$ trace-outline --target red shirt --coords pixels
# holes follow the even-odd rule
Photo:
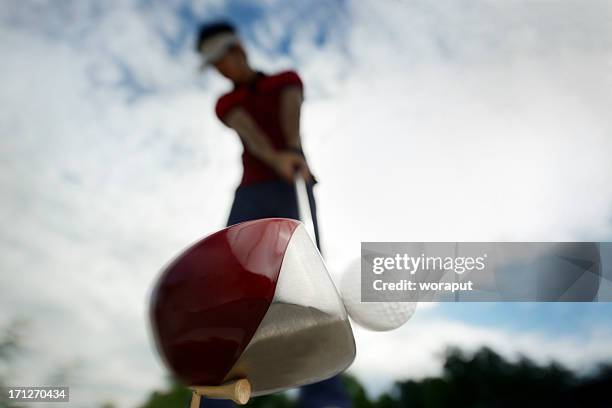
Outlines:
[[[302,81],[295,71],[286,71],[273,75],[267,75],[259,73],[257,79],[250,84],[237,86],[230,92],[220,97],[216,105],[216,113],[221,121],[235,107],[240,107],[246,110],[267,137],[274,149],[282,150],[287,148],[286,141],[281,127],[280,114],[280,101],[281,91],[288,86],[298,86],[302,88]],[[251,154],[243,143],[242,161],[243,165],[243,175],[240,185],[245,185],[265,181],[281,179],[273,169]]]

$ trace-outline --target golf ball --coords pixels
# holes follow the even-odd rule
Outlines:
[[[360,259],[356,259],[350,263],[341,277],[340,284],[340,290],[342,298],[350,318],[357,324],[366,329],[376,331],[387,331],[395,329],[406,323],[414,313],[416,308],[417,302],[361,302],[361,264]]]

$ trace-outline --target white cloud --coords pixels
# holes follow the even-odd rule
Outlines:
[[[314,167],[320,175],[319,197],[324,242],[330,255],[345,259],[357,250],[360,240],[448,241],[463,240],[542,240],[603,239],[610,236],[610,215],[612,196],[612,164],[606,156],[612,149],[612,121],[607,113],[612,107],[612,33],[607,22],[612,15],[609,3],[595,2],[585,9],[574,2],[478,2],[469,6],[455,2],[354,2],[349,40],[352,66],[344,75],[341,89],[332,99],[313,102],[305,107],[305,132]]]

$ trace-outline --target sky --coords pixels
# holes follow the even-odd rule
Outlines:
[[[214,102],[230,85],[212,72],[200,73],[192,42],[197,23],[226,16],[238,24],[254,65],[267,72],[296,68],[305,84],[302,131],[306,154],[318,179],[317,194],[324,253],[332,276],[337,279],[359,252],[360,241],[520,241],[609,240],[612,236],[612,160],[612,4],[605,0],[468,0],[252,1],[80,1],[8,0],[0,5],[0,131],[0,218],[0,325],[21,317],[27,321],[26,351],[14,372],[21,384],[43,384],[61,376],[70,384],[72,404],[89,408],[110,400],[122,407],[135,406],[153,389],[164,387],[166,374],[151,345],[145,320],[149,291],[160,268],[186,245],[224,226],[241,169],[239,140],[214,117]],[[450,344],[472,349],[487,344],[511,359],[523,354],[542,362],[556,359],[579,371],[611,358],[612,308],[607,304],[420,304],[412,321],[395,332],[373,333],[356,328],[358,355],[352,369],[373,396],[388,389],[395,379],[418,378],[439,373],[441,352]]]

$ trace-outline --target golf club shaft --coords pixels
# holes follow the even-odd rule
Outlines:
[[[312,215],[309,198],[306,181],[299,175],[297,175],[295,181],[296,190],[298,206],[299,218],[304,224],[312,240],[316,243],[316,238],[313,218]]]

